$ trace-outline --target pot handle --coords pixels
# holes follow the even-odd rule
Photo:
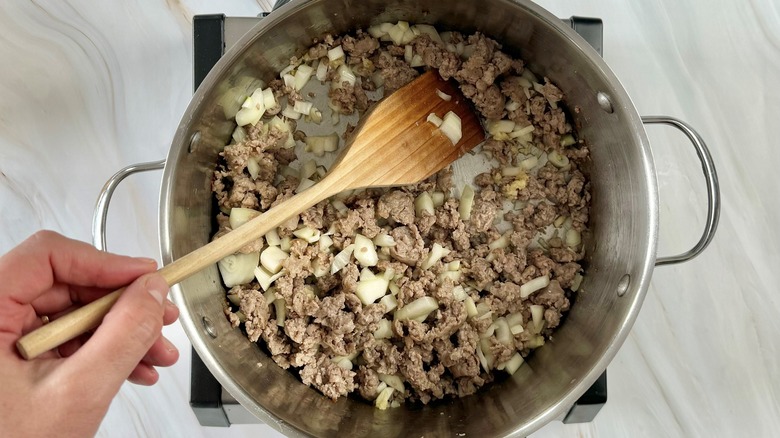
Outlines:
[[[664,124],[676,128],[685,134],[691,142],[701,163],[702,169],[706,181],[708,209],[705,228],[699,240],[693,248],[686,252],[678,255],[656,258],[655,266],[675,264],[689,261],[701,253],[709,244],[713,238],[719,222],[721,198],[717,173],[710,153],[703,139],[690,125],[683,121],[669,116],[642,116],[643,124]]]
[[[165,160],[158,160],[160,161],[149,162],[130,165],[120,170],[111,177],[102,188],[98,198],[93,217],[92,226],[92,234],[93,244],[98,250],[106,251],[106,223],[110,201],[117,186],[127,177],[133,174],[143,172],[163,169],[165,165]]]

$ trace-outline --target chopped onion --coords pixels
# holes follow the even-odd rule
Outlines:
[[[485,362],[483,366],[487,365],[485,368],[488,373],[493,366],[494,364],[494,357],[490,350],[490,343],[488,339],[481,339],[479,345],[478,352],[481,351]]]
[[[422,263],[421,268],[425,270],[430,268],[436,263],[443,257],[447,255],[451,252],[449,249],[443,247],[437,242],[433,244],[433,245],[425,261]]]
[[[301,101],[296,101],[293,107],[293,110],[303,115],[309,115],[312,109],[313,105],[311,102],[308,102],[300,100]]]
[[[278,235],[277,228],[273,228],[265,234],[265,238],[268,245],[271,246],[280,246],[281,242],[281,240]]]
[[[581,242],[581,233],[574,229],[569,229],[565,235],[565,242],[567,246],[571,248],[575,248],[579,246]]]
[[[382,25],[376,25],[374,26],[370,26],[367,30],[369,34],[373,37],[378,39],[387,34],[388,33],[382,30]]]
[[[437,208],[443,205],[444,203],[445,196],[443,192],[435,192],[431,194],[431,196],[434,208]]]
[[[538,163],[538,159],[534,156],[532,156],[520,162],[520,167],[526,170],[529,170],[534,168]]]
[[[283,265],[283,263],[289,256],[286,252],[275,246],[268,246],[260,255],[260,263],[270,274],[274,274],[280,271]]]
[[[544,315],[544,307],[540,305],[530,305],[530,309],[534,326],[535,332],[538,333],[541,331],[544,320],[543,313]]]
[[[489,249],[493,250],[494,249],[501,249],[509,247],[510,243],[510,238],[511,232],[507,232],[497,239],[489,243]]]
[[[333,199],[330,204],[340,212],[338,213],[344,213],[348,211],[349,209],[343,202],[343,201],[337,199]]]
[[[247,254],[235,254],[227,256],[218,262],[218,267],[224,283],[229,288],[239,285],[251,282],[254,275],[254,269],[258,266],[260,255],[259,251]]]
[[[433,201],[430,195],[427,191],[423,191],[415,200],[415,209],[417,217],[422,217],[424,212],[430,215],[434,215],[434,208]]]
[[[562,137],[561,142],[561,146],[566,147],[576,144],[576,140],[571,134],[567,134]]]
[[[509,137],[512,138],[524,137],[528,136],[527,140],[529,141],[532,139],[531,135],[534,130],[533,124],[525,127],[513,130],[509,133]]]
[[[272,274],[265,269],[265,268],[261,266],[257,266],[254,270],[254,275],[263,290],[267,291],[271,284],[277,279],[287,272],[283,269],[275,274]]]
[[[286,105],[283,110],[281,115],[290,119],[296,120],[300,118],[301,114],[295,111],[293,106],[287,105]]]
[[[578,273],[574,276],[570,289],[575,292],[578,291],[581,285],[583,279],[582,275]]]
[[[277,102],[272,90],[269,86],[268,88],[264,89],[262,93],[263,93],[263,102],[266,109],[274,108],[277,104]]]
[[[255,157],[251,157],[247,159],[247,169],[252,179],[256,179],[258,176],[261,170],[258,162],[256,158]]]
[[[355,258],[361,266],[367,267],[368,266],[375,266],[378,262],[378,257],[373,242],[366,237],[360,234],[356,234],[354,241],[354,253]]]
[[[409,303],[395,312],[395,320],[408,320],[427,317],[431,312],[438,309],[438,302],[432,297],[428,296],[424,296]]]
[[[232,135],[233,140],[237,143],[241,143],[245,140],[247,136],[246,131],[242,126],[237,126],[234,131]]]
[[[521,312],[517,312],[506,316],[506,320],[510,327],[514,327],[519,325],[522,329],[523,320],[523,316]]]
[[[461,121],[459,117],[454,112],[450,111],[444,116],[442,124],[439,128],[444,135],[448,137],[453,145],[457,144],[460,140],[462,136],[461,125]]]
[[[407,63],[411,63],[413,56],[413,47],[410,45],[406,45],[404,48],[404,59]]]
[[[339,137],[337,133],[334,132],[328,135],[318,136],[307,136],[305,140],[306,145],[305,152],[311,152],[317,156],[323,156],[325,152],[333,152],[338,149],[339,141]]]
[[[286,87],[294,88],[295,82],[295,77],[288,73],[282,76],[282,78]]]
[[[353,366],[353,363],[348,358],[344,357],[339,357],[337,362],[335,359],[337,358],[332,359],[336,365],[343,369],[350,370],[352,370]]]
[[[382,374],[380,373],[378,377],[380,381],[385,383],[387,386],[392,388],[402,393],[405,391],[404,384],[400,377],[393,375]]]
[[[422,34],[429,35],[432,41],[439,43],[443,43],[443,41],[437,30],[436,30],[434,26],[427,24],[417,24],[413,27],[417,30]]]
[[[468,317],[473,317],[478,315],[478,311],[475,304],[473,300],[470,296],[467,296],[465,300],[465,306],[467,313]]]
[[[456,283],[460,281],[461,276],[461,272],[459,271],[446,271],[439,274],[438,279],[439,283],[443,283],[445,279],[449,278],[453,283]]]
[[[332,246],[333,242],[332,238],[330,236],[326,235],[321,235],[319,241],[319,247],[321,251],[327,251]]]
[[[265,300],[267,305],[271,305],[277,298],[276,293],[276,287],[271,287],[263,294],[264,300]]]
[[[264,113],[265,108],[260,108],[257,103],[254,102],[251,97],[247,97],[241,108],[235,115],[237,126],[255,125],[260,119]]]
[[[345,64],[342,64],[337,71],[338,77],[337,81],[334,81],[334,88],[340,88],[344,82],[346,82],[353,86],[355,85],[357,78],[353,71]]]
[[[514,111],[520,108],[521,104],[518,102],[510,100],[505,106],[505,109],[510,112]]]
[[[389,289],[392,295],[397,296],[397,295],[400,291],[400,287],[394,282],[392,280],[389,284]]]
[[[316,172],[316,162],[313,160],[308,160],[302,165],[298,175],[300,180],[304,179],[309,178]]]
[[[323,117],[321,111],[315,107],[312,107],[311,111],[309,113],[309,118],[310,116],[312,122],[316,124],[320,124],[322,121]]]
[[[466,220],[470,218],[471,213],[473,205],[474,197],[475,193],[473,189],[470,185],[465,185],[463,189],[461,194],[460,203],[458,209],[461,220]]]
[[[525,361],[519,353],[515,353],[509,360],[501,365],[504,371],[506,371],[509,375],[513,375]]]
[[[330,268],[318,258],[317,258],[312,261],[312,272],[315,278],[320,278],[327,274]],[[322,237],[327,237],[326,235]],[[322,240],[319,241],[322,242]]]
[[[331,61],[335,61],[337,60],[345,57],[345,54],[341,45],[340,45],[328,50],[327,55],[329,60]]]
[[[392,247],[396,245],[394,238],[390,235],[383,232],[378,234],[373,240],[373,242],[376,246],[383,247]]]
[[[548,286],[550,282],[550,279],[548,275],[544,275],[533,279],[524,284],[520,288],[520,292],[521,298],[526,298],[533,293],[544,288]]]
[[[461,263],[460,260],[454,260],[446,265],[446,269],[449,271],[459,271]]]
[[[381,277],[376,277],[358,281],[357,284],[355,293],[364,305],[373,303],[378,299],[382,297],[387,293],[389,282],[385,279]]]
[[[321,234],[319,230],[308,226],[306,226],[293,231],[293,234],[297,237],[309,243],[315,243],[319,241]]]
[[[513,336],[510,330],[510,327],[505,318],[502,317],[497,319],[494,323],[496,326],[496,339],[501,343],[505,345],[510,347],[514,345]]]
[[[430,113],[427,118],[426,120],[431,123],[438,128],[439,127],[440,127],[443,122],[441,118],[440,118],[434,113]]]
[[[295,74],[294,79],[294,86],[295,90],[301,90],[306,84],[308,82],[314,71],[314,69],[308,65],[302,63],[298,68]]]
[[[284,327],[284,323],[286,318],[286,303],[284,299],[279,298],[274,301],[273,305],[275,306],[277,326]]]
[[[311,187],[315,185],[315,182],[309,179],[302,179],[299,184],[295,190],[296,193],[300,193]]]
[[[506,177],[509,176],[517,176],[524,172],[522,167],[506,167],[501,169],[501,174]]]
[[[369,267],[364,267],[360,272],[359,276],[359,280],[363,280],[368,279],[375,278],[376,276],[370,269]]]
[[[389,407],[389,400],[395,390],[395,389],[391,387],[387,387],[380,392],[375,401],[375,406],[377,409],[384,410]]]
[[[290,236],[286,236],[280,240],[280,249],[287,252],[291,250],[291,244],[292,240]]]
[[[397,308],[397,300],[395,296],[391,294],[390,294],[383,296],[380,300],[380,304],[384,305],[386,309],[386,312],[390,312]]]
[[[460,285],[453,287],[452,291],[453,293],[453,297],[458,301],[464,301],[469,297],[464,288]]]
[[[327,80],[327,76],[329,64],[326,62],[320,62],[317,68],[316,73],[316,77],[319,81],[324,82]]]
[[[566,156],[555,150],[553,150],[547,155],[548,159],[552,164],[558,168],[563,168],[569,164],[569,160]]]
[[[404,35],[409,28],[408,22],[399,21],[396,25],[390,28],[387,33],[390,38],[393,42],[393,43],[397,45],[401,45],[404,38]]]
[[[508,120],[494,120],[487,123],[487,130],[489,134],[494,135],[498,133],[509,133],[513,131],[515,126],[515,122]]]
[[[378,70],[372,74],[371,79],[374,83],[377,89],[384,85],[385,79],[383,75],[381,70]]]
[[[420,67],[425,66],[425,63],[421,55],[417,54],[414,54],[410,63],[410,66],[414,68],[416,67]]]
[[[334,274],[346,266],[349,262],[355,247],[355,244],[350,244],[335,256],[331,265],[331,274]]]
[[[260,215],[260,212],[252,209],[246,208],[235,207],[230,210],[229,222],[231,229],[235,230],[236,229],[250,220]]]
[[[380,319],[377,330],[374,331],[373,335],[375,339],[387,339],[393,337],[392,325],[392,321],[385,319]]]

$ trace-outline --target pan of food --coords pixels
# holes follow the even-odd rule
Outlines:
[[[130,173],[164,167],[160,200],[160,238],[163,263],[170,263],[314,185],[327,174],[363,113],[377,101],[431,68],[458,86],[484,124],[486,142],[425,181],[409,186],[345,191],[314,205],[218,263],[171,288],[186,332],[207,367],[234,398],[260,419],[288,436],[525,436],[562,415],[602,373],[623,343],[638,313],[655,266],[689,260],[705,249],[718,226],[719,187],[712,160],[701,137],[686,123],[667,117],[640,117],[625,90],[596,51],[555,17],[530,1],[490,0],[480,2],[300,0],[286,4],[265,18],[224,55],[197,90],[179,126],[166,161],[128,167],[107,183],[96,210],[95,233],[102,248],[107,204],[114,187]],[[658,185],[644,123],[664,123],[684,131],[697,151],[707,184],[708,219],[698,244],[683,255],[657,257]],[[460,135],[458,119],[434,113],[419,122],[452,139]]]

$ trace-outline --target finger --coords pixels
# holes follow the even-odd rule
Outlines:
[[[74,354],[88,341],[91,336],[91,333],[86,333],[75,338],[65,343],[58,347],[57,351],[60,357],[69,357]]]
[[[127,380],[138,385],[149,386],[154,385],[159,379],[159,375],[153,366],[142,362],[141,361],[133,370]]]
[[[151,272],[156,269],[156,262],[149,259],[142,259],[116,255],[100,251],[83,242],[76,241],[50,231],[43,231],[37,233],[0,258],[0,278],[4,278],[4,285],[0,293],[8,296],[20,303],[31,303],[57,283],[112,289],[125,285],[140,275]],[[61,300],[70,299],[70,290],[59,287],[52,290],[53,298]]]
[[[165,326],[169,325],[173,323],[178,319],[179,315],[179,310],[177,306],[170,300],[166,299],[165,302],[165,308],[163,318],[163,322]]]
[[[149,274],[141,277],[128,286],[88,341],[65,362],[64,366],[69,378],[84,382],[85,391],[98,391],[94,396],[110,400],[119,389],[123,381],[127,379],[160,335],[163,324],[164,299],[168,286],[160,274]],[[152,375],[146,372],[142,377]]]
[[[160,336],[151,347],[142,360],[142,362],[154,366],[168,367],[176,363],[179,357],[179,353],[178,350],[169,340],[162,336]]]

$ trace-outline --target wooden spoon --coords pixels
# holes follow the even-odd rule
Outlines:
[[[462,96],[455,84],[443,80],[435,71],[430,71],[383,99],[364,115],[340,158],[321,181],[214,241],[176,260],[158,271],[171,286],[237,251],[246,244],[261,237],[288,219],[327,198],[348,189],[405,185],[420,182],[451,163],[483,141],[486,136],[468,101]],[[23,358],[32,359],[98,326],[124,289],[124,287],[53,321],[24,336],[17,341],[17,347]],[[430,112],[442,117],[450,110],[460,116],[462,137],[455,145],[431,123],[426,121]],[[437,89],[452,97],[447,102],[437,94]]]

